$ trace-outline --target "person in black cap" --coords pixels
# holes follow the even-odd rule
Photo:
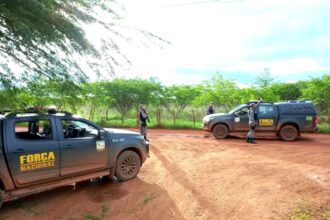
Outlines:
[[[147,120],[149,123],[149,117],[143,105],[141,105],[140,108],[139,112],[140,128],[140,134],[143,135],[145,140],[149,140],[147,138]]]
[[[256,103],[251,103],[248,111],[249,127],[249,131],[246,139],[247,143],[255,144],[254,136],[255,130],[257,126],[257,118],[256,109],[257,107],[260,103],[260,98],[259,101]]]
[[[215,111],[212,105],[212,102],[211,102],[208,107],[207,110],[207,115],[214,114],[215,112]]]

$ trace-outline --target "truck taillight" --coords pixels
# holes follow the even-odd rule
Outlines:
[[[315,116],[314,115],[313,120],[312,126],[315,127],[317,126],[318,120],[317,116]]]

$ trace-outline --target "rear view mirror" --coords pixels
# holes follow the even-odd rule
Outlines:
[[[105,131],[103,130],[98,130],[98,139],[102,140],[105,139]]]

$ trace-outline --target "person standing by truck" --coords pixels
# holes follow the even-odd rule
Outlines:
[[[207,115],[214,114],[215,112],[215,111],[212,105],[214,103],[211,102],[208,107],[207,110]]]
[[[140,108],[139,112],[140,126],[140,134],[143,135],[145,140],[149,140],[147,138],[147,120],[149,123],[149,117],[143,105],[141,105]]]
[[[257,106],[260,104],[260,98],[259,101],[256,103],[251,103],[248,111],[249,125],[249,131],[246,139],[247,143],[255,144],[254,136],[255,130],[257,126],[257,121],[258,119],[256,111]]]

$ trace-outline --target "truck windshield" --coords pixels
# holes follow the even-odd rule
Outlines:
[[[242,108],[248,106],[245,104],[241,104],[243,105],[240,105],[235,108],[228,113],[231,114],[237,111]]]

